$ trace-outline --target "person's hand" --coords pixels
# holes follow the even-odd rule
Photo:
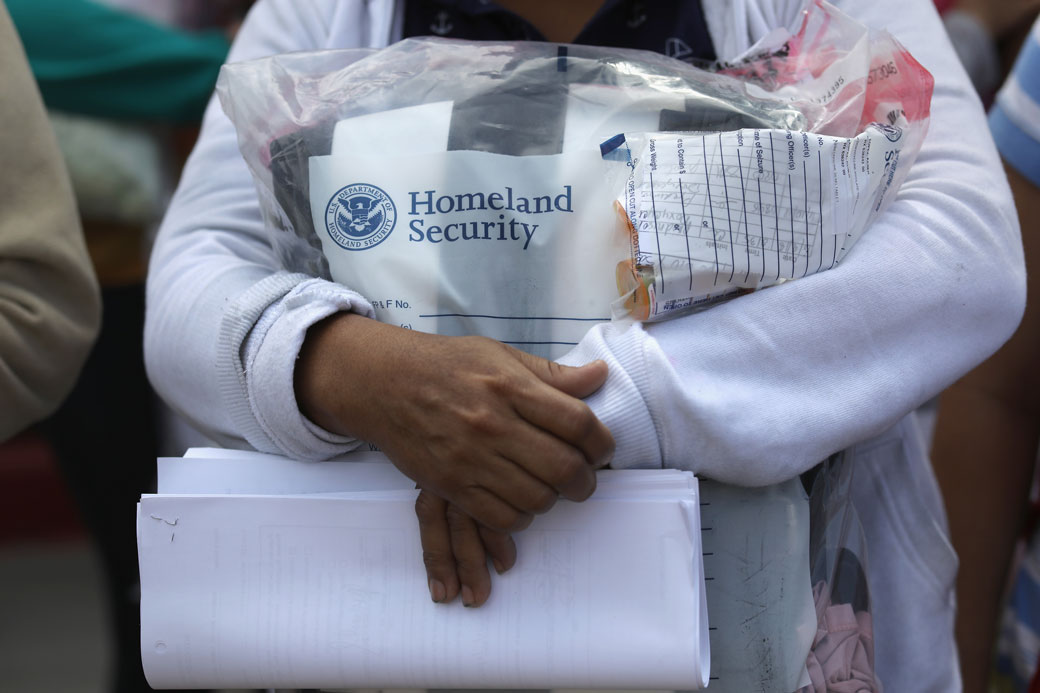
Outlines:
[[[560,496],[580,502],[589,496],[595,488],[594,470],[609,463],[613,450],[613,436],[581,400],[599,388],[606,379],[606,365],[599,361],[576,369],[534,357],[490,339],[475,337],[446,337],[407,330],[344,312],[331,317],[309,329],[295,372],[296,395],[302,412],[321,427],[376,444],[399,469],[427,490],[440,496],[489,529],[505,532],[526,528],[535,514],[547,511]]]
[[[485,603],[491,593],[491,579],[487,565],[488,557],[500,575],[515,565],[517,548],[509,534],[495,531],[479,525],[465,513],[438,496],[422,489],[415,504],[431,600],[438,603],[449,603],[460,593],[465,607],[476,607]]]

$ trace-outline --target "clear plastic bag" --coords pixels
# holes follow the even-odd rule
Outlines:
[[[290,54],[225,66],[217,89],[223,104],[238,130],[241,150],[254,176],[274,248],[285,268],[337,280],[370,298],[381,321],[447,335],[480,334],[553,359],[577,343],[592,324],[611,319],[611,304],[617,297],[615,268],[629,257],[629,235],[615,225],[613,203],[630,172],[626,164],[603,157],[599,144],[620,132],[675,126],[678,122],[696,128],[805,127],[805,117],[789,103],[749,94],[742,80],[704,71],[650,52],[538,43],[485,43],[410,38],[381,51],[330,51]]]
[[[592,323],[620,317],[655,320],[745,292],[821,271],[837,264],[888,201],[914,157],[926,128],[930,78],[887,34],[871,32],[822,2],[815,2],[795,36],[774,36],[746,60],[713,73],[649,52],[583,46],[409,39],[379,51],[326,51],[283,55],[225,66],[217,87],[223,105],[238,130],[241,150],[255,178],[273,246],[285,268],[330,278],[356,289],[371,300],[381,321],[448,335],[482,334],[553,359],[566,352]]]
[[[751,96],[742,80],[710,73],[653,53],[607,48],[531,43],[470,42],[425,38],[404,40],[382,50],[355,49],[292,53],[224,66],[216,89],[224,109],[236,126],[243,155],[258,185],[263,213],[272,231],[271,239],[286,268],[330,276],[322,252],[321,221],[311,219],[309,160],[313,156],[370,154],[392,158],[461,151],[478,151],[511,156],[553,155],[585,148],[597,149],[601,141],[635,126],[652,132],[680,113],[704,131],[748,126],[803,128],[805,120],[794,106],[772,98]],[[337,123],[348,121],[338,128],[346,140],[336,147]]]

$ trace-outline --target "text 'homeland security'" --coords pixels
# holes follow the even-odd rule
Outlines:
[[[566,185],[559,194],[530,197],[515,195],[512,187],[505,187],[502,192],[477,192],[438,196],[437,191],[410,192],[410,216],[419,217],[438,214],[443,215],[480,211],[499,212],[496,219],[480,218],[428,226],[423,218],[413,218],[409,223],[411,243],[427,241],[433,243],[475,240],[524,241],[523,249],[527,250],[539,225],[522,221],[511,215],[507,219],[506,212],[529,215],[557,212],[572,213],[572,186]]]

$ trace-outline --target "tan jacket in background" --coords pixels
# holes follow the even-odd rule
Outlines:
[[[46,113],[6,8],[0,0],[0,442],[54,411],[73,386],[99,328],[101,307],[97,282],[87,254],[70,184]]]

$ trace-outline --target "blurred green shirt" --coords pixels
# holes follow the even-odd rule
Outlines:
[[[27,53],[30,65],[48,108],[99,117],[185,123],[198,122],[214,87],[218,73],[229,48],[228,40],[221,31],[191,33],[160,25],[127,12],[88,0],[6,0],[6,4]]]

